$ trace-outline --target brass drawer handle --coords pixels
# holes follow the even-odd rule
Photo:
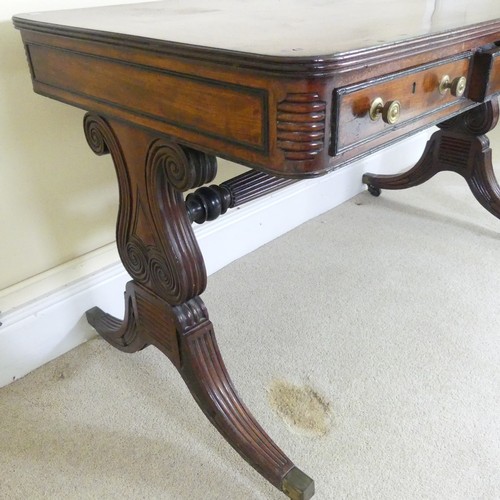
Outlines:
[[[449,76],[445,75],[441,80],[439,86],[439,92],[443,95],[450,91],[453,96],[458,97],[462,97],[464,94],[467,82],[467,78],[463,76],[454,78],[452,81]]]
[[[400,102],[396,100],[388,101],[384,104],[383,100],[380,98],[376,98],[371,104],[369,113],[371,120],[376,121],[381,117],[385,123],[392,124],[396,123],[400,119],[401,106]]]

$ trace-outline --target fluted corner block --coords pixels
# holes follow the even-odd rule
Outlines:
[[[297,161],[305,161],[314,159],[324,148],[326,121],[326,104],[317,93],[292,93],[287,95],[285,99],[278,104],[277,113],[277,146],[284,151],[286,160]]]

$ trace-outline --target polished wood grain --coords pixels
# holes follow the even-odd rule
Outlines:
[[[444,95],[439,92],[440,81],[446,75],[454,78],[469,75],[469,66],[472,54],[466,53],[451,59],[415,68],[358,84],[341,88],[335,91],[335,106],[337,113],[333,135],[334,153],[338,154],[346,150],[355,148],[363,143],[380,137],[409,122],[423,119],[431,123],[454,112],[470,107],[470,102],[464,97],[457,97],[448,92]],[[401,113],[400,118],[395,125],[386,124],[382,119],[373,122],[369,114],[371,104],[376,98],[380,98],[385,102],[396,100],[401,103]]]
[[[408,172],[397,176],[364,176],[371,192],[378,195],[381,188],[398,189],[420,184],[440,170],[453,170],[465,178],[478,201],[495,216],[500,217],[500,189],[493,173],[489,143],[484,134],[497,123],[500,88],[500,3],[496,0],[478,0],[468,5],[436,2],[383,0],[379,3],[312,0],[308,5],[299,0],[233,2],[229,0],[214,0],[209,7],[198,0],[170,0],[139,4],[20,15],[13,19],[22,36],[35,92],[88,111],[84,123],[86,139],[95,154],[112,154],[121,194],[117,225],[117,244],[121,259],[132,279],[125,292],[126,312],[122,321],[95,307],[86,313],[89,321],[106,340],[122,351],[132,353],[151,344],[162,351],[177,368],[202,411],[223,436],[260,474],[293,500],[308,500],[314,493],[314,483],[273,442],[239,398],[219,352],[212,324],[201,297],[207,281],[203,259],[190,223],[211,221],[231,208],[300,179],[325,174],[435,124],[442,128],[432,137],[419,163]],[[368,117],[373,99],[399,100],[402,110],[399,120],[390,124]],[[210,185],[217,172],[216,156],[239,162],[253,170],[219,185]],[[438,92],[442,76],[468,78],[464,95]],[[182,193],[194,190],[185,201]]]
[[[36,92],[79,107],[165,133],[183,144],[269,173],[292,177],[316,176],[337,168],[427,127],[451,117],[476,103],[470,99],[440,100],[444,105],[432,112],[428,94],[420,84],[418,94],[408,93],[408,82],[399,81],[394,90],[405,102],[404,113],[411,115],[411,119],[381,130],[364,122],[347,123],[345,131],[339,124],[339,99],[348,105],[352,90],[380,79],[382,89],[394,76],[407,72],[426,77],[422,67],[445,64],[448,58],[467,57],[500,39],[500,11],[497,19],[430,34],[425,37],[411,37],[394,43],[337,53],[302,56],[288,54],[280,56],[222,50],[157,39],[142,39],[127,33],[121,34],[52,24],[48,21],[38,22],[28,16],[16,16],[15,22],[22,32],[33,77],[33,85]],[[355,134],[366,126],[370,141],[361,140]],[[372,95],[357,101],[355,108]],[[150,99],[143,99],[145,91]],[[428,113],[418,114],[424,108]]]
[[[487,87],[486,96],[495,94],[500,93],[500,48],[492,54],[492,66],[491,71],[489,75]]]

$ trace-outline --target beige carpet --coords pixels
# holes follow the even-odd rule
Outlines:
[[[264,247],[212,276],[205,299],[215,324],[221,349],[239,392],[262,424],[299,467],[316,479],[317,499],[500,499],[500,222],[477,205],[462,179],[452,174],[441,174],[424,186],[406,191],[384,192],[379,199],[363,194]],[[152,347],[133,355],[121,354],[97,338],[0,391],[0,498],[4,500],[49,499],[279,499],[284,497],[242,461],[203,417],[170,362]]]

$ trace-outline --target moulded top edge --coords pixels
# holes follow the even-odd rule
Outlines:
[[[96,32],[204,47],[217,50],[280,58],[311,58],[324,57],[393,44],[446,32],[452,35],[456,30],[497,21],[500,26],[500,2],[496,0],[476,0],[472,2],[417,0],[380,0],[375,4],[370,0],[311,0],[307,2],[300,0],[244,0],[237,2],[233,0],[212,0],[209,5],[201,0],[166,0],[151,2],[21,14],[15,17],[16,23],[29,22],[35,25],[43,24]]]

